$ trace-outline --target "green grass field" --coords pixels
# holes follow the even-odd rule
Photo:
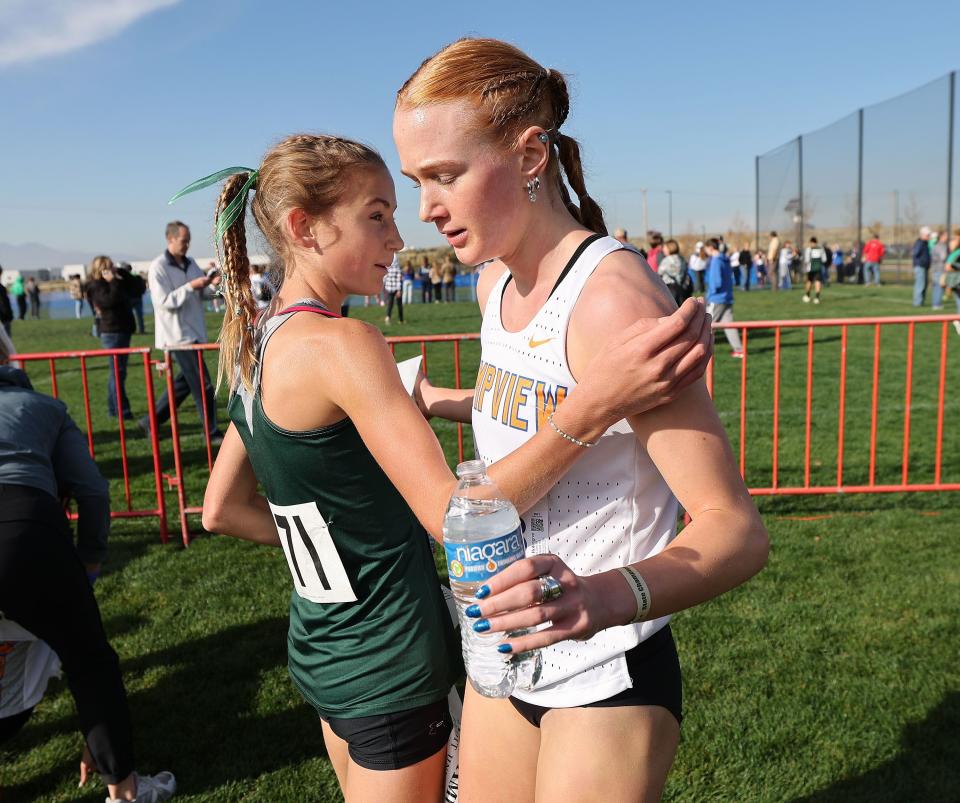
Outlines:
[[[768,567],[745,587],[673,619],[684,673],[685,717],[681,746],[664,799],[697,803],[704,801],[955,801],[960,799],[960,624],[960,513],[957,493],[757,497],[773,543]],[[115,520],[108,566],[96,590],[109,636],[121,659],[134,719],[140,767],[146,772],[167,767],[177,774],[183,801],[340,800],[315,716],[290,684],[285,671],[285,638],[289,580],[281,552],[201,533],[197,516],[192,519],[196,537],[188,550],[178,545],[176,495],[167,491],[172,543],[160,546],[156,520]],[[0,751],[0,780],[8,801],[100,801],[103,788],[75,789],[80,743],[73,703],[63,682],[55,682],[28,726]],[[740,320],[911,314],[908,288],[829,287],[820,307],[800,303],[799,292],[738,294],[735,312]],[[840,329],[816,330],[811,426],[810,484],[836,484]],[[772,477],[773,337],[759,332],[748,339],[745,464],[748,486],[768,486]],[[940,326],[917,326],[910,418],[909,480],[933,480],[940,337]],[[902,476],[906,326],[885,331],[881,343],[876,482],[899,482]],[[804,484],[807,331],[782,336],[779,484]],[[868,480],[873,330],[849,329],[844,482],[857,485]],[[92,414],[98,462],[112,483],[116,507],[124,504],[117,430],[105,415],[106,359],[90,361]],[[96,347],[87,320],[14,323],[14,339],[22,352]],[[942,478],[960,482],[960,340],[950,327]],[[409,307],[407,326],[390,326],[387,335],[478,331],[476,307],[460,304]],[[715,401],[738,455],[740,451],[740,367],[721,336],[717,345]],[[181,407],[189,502],[200,503],[207,466],[195,410],[189,400]],[[134,508],[154,505],[148,442],[134,436],[129,445]],[[65,362],[58,371],[59,392],[82,424],[83,397],[77,365]],[[431,380],[452,385],[451,345],[428,348]],[[144,411],[143,370],[132,364],[127,386],[135,412]],[[478,360],[477,344],[462,346],[463,383],[472,384]],[[456,427],[439,422],[434,425],[452,463],[456,460]],[[38,390],[50,390],[49,370],[41,363],[29,368]],[[354,314],[380,324],[381,310],[360,308]],[[168,437],[161,442],[165,470],[173,471]],[[151,336],[136,337],[133,345],[152,345]],[[402,346],[398,358],[419,349]]]

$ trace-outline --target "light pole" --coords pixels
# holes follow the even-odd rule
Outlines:
[[[640,192],[642,193],[642,203],[643,225],[643,237],[645,242],[648,235],[649,228],[648,219],[648,211],[647,188],[640,188]]]
[[[672,239],[672,190],[668,189],[666,192],[668,196],[668,237]]]

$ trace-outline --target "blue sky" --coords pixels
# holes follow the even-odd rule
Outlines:
[[[666,229],[666,189],[673,189],[674,229],[725,229],[737,215],[753,223],[754,156],[866,105],[886,99],[960,67],[960,2],[931,2],[863,4],[814,2],[675,3],[491,2],[466,4],[269,2],[243,0],[6,0],[0,8],[0,243],[40,242],[58,248],[149,257],[161,251],[164,222],[178,216],[194,228],[195,252],[208,253],[214,192],[197,193],[168,208],[166,201],[181,185],[224,166],[256,163],[272,142],[293,131],[331,131],[367,141],[383,153],[397,180],[401,232],[410,246],[439,244],[434,228],[416,220],[416,192],[398,171],[390,124],[395,90],[425,57],[461,35],[495,36],[516,43],[543,64],[569,74],[574,98],[566,130],[583,144],[589,191],[606,208],[608,223],[641,231],[641,187],[649,187],[650,224]]]

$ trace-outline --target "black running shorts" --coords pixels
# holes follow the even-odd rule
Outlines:
[[[659,706],[666,708],[676,719],[679,725],[682,721],[682,687],[680,666],[675,644],[668,624],[647,639],[625,653],[629,673],[633,683],[632,687],[608,698],[578,707]],[[528,703],[510,696],[510,701],[516,710],[533,725],[539,728],[543,716],[552,709]]]
[[[322,718],[336,735],[348,743],[348,752],[353,761],[364,768],[381,771],[401,769],[417,763],[433,755],[446,745],[452,729],[452,721],[446,698],[438,702],[401,712],[389,714],[355,718]]]

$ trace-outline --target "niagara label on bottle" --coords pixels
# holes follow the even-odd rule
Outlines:
[[[455,598],[460,621],[463,655],[471,685],[481,694],[491,697],[508,697],[518,682],[518,669],[525,686],[532,686],[540,676],[541,657],[538,651],[511,658],[498,652],[497,647],[509,637],[503,633],[478,633],[472,627],[478,620],[465,616],[464,609],[477,602],[475,592],[492,577],[525,556],[525,544],[518,513],[488,476],[483,461],[462,462],[457,468],[459,483],[450,500],[443,525],[445,551],[451,588]],[[508,636],[523,635],[516,631]]]
[[[503,568],[524,557],[524,545],[519,525],[515,530],[502,536],[496,536],[485,541],[469,543],[444,543],[450,578],[458,582],[481,585]]]

